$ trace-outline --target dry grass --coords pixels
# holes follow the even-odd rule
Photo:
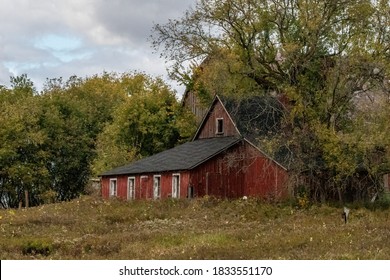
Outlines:
[[[0,210],[0,259],[7,259],[390,259],[390,210],[368,210],[364,208],[352,209],[350,221],[346,226],[342,221],[340,208],[325,206],[312,206],[307,209],[298,209],[293,206],[270,205],[256,200],[238,201],[221,201],[209,198],[194,200],[137,201],[133,202],[105,201],[92,197],[84,197],[70,202],[46,205],[34,208],[19,210]]]

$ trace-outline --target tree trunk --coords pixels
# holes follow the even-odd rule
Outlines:
[[[29,206],[29,194],[28,190],[25,190],[25,208],[28,208]]]
[[[343,199],[342,192],[340,187],[337,187],[337,188],[339,199],[340,204],[343,205],[344,204]]]

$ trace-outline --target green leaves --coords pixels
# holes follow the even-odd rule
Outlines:
[[[112,123],[106,126],[98,140],[98,157],[94,164],[94,172],[98,174],[103,171],[129,162],[141,157],[148,156],[167,149],[171,148],[179,142],[188,139],[193,133],[195,129],[195,124],[192,116],[186,112],[181,107],[172,91],[159,79],[153,79],[144,75],[144,79],[137,79],[137,83],[132,85],[135,90],[127,97],[125,101],[116,108],[113,113],[114,118]]]
[[[45,176],[47,173],[45,168],[46,152],[41,148],[46,139],[46,135],[40,130],[39,119],[40,106],[36,97],[30,94],[33,90],[27,87],[33,85],[28,83],[23,87],[18,87],[13,90],[2,90],[0,94],[0,106],[1,108],[0,115],[0,195],[3,206],[10,206],[18,201],[15,196],[20,196],[23,191],[28,190],[38,190],[45,181]],[[26,80],[25,76],[22,80]]]

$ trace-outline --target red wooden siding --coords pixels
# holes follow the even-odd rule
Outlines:
[[[160,181],[161,193],[161,198],[166,198],[171,197],[172,193],[172,180],[173,175],[179,174],[180,178],[180,193],[179,191],[180,198],[186,198],[188,189],[188,172],[163,172],[165,173],[147,174],[139,175],[133,176],[133,175],[107,176],[102,177],[102,198],[109,198],[110,179],[117,179],[117,196],[119,199],[128,200],[128,177],[135,177],[135,199],[154,199],[153,190],[154,181],[153,179],[154,175],[159,175],[161,179]]]
[[[253,197],[272,198],[278,199],[288,196],[288,172],[275,162],[264,155],[256,148],[246,141],[243,141],[225,152],[204,163],[192,170],[183,172],[168,172],[153,174],[145,174],[135,176],[135,199],[154,199],[153,193],[154,175],[159,175],[161,184],[161,198],[167,198],[172,196],[172,178],[174,174],[180,174],[180,198],[186,198],[188,195],[188,189],[193,187],[194,197],[202,197],[206,195],[224,198],[237,198],[245,196]],[[128,175],[123,176],[111,177],[117,179],[117,196],[122,199],[127,200],[127,189]],[[104,198],[109,198],[109,189],[110,177],[102,177],[102,194]]]
[[[265,156],[248,142],[244,141],[243,143],[232,148],[228,151],[203,164],[192,171],[190,177],[190,183],[194,188],[195,195],[201,197],[207,195],[225,198],[238,198],[243,196],[281,198],[288,195],[287,180],[288,176],[286,171],[276,163]]]
[[[198,133],[196,139],[211,138],[215,137],[236,136],[240,135],[231,119],[221,103],[222,102],[215,102],[206,118],[202,124]],[[217,119],[223,119],[223,133],[219,134],[217,132]]]
[[[267,198],[282,198],[288,196],[288,175],[287,171],[275,162],[261,153],[258,149],[246,142],[245,157],[243,165],[245,176],[245,184],[244,195],[249,196],[253,196]]]

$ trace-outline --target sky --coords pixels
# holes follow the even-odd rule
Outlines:
[[[9,86],[10,76],[25,74],[33,81],[36,88],[40,90],[47,79],[62,77],[65,80],[74,75],[84,78],[105,72],[114,72],[121,73],[135,71],[143,72],[155,77],[160,76],[177,91],[179,97],[183,92],[184,88],[167,78],[166,65],[163,60],[152,48],[149,39],[153,25],[158,23],[162,24],[171,19],[181,17],[190,7],[194,7],[196,0],[0,0],[0,85]]]

